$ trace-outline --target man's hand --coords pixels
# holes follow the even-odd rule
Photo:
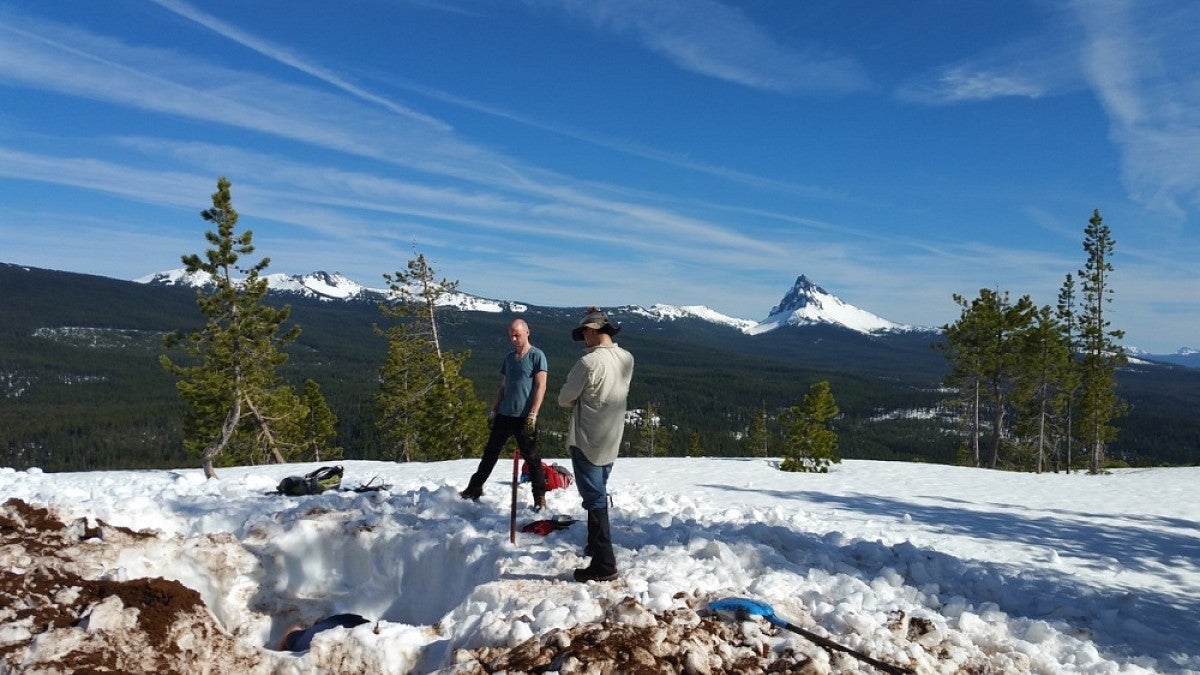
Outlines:
[[[495,409],[490,409],[487,414],[487,424],[489,429],[493,427],[495,419],[496,413]]]
[[[532,435],[536,430],[537,413],[530,413],[525,420],[523,430],[526,435]]]

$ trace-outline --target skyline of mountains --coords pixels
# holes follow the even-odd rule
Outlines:
[[[939,328],[908,325],[892,321],[845,302],[801,274],[779,303],[771,308],[761,321],[729,316],[702,305],[671,305],[656,303],[647,308],[640,305],[622,305],[613,307],[651,320],[668,321],[690,318],[728,327],[749,335],[759,335],[783,326],[814,326],[822,324],[841,327],[866,335],[915,332],[937,333]],[[280,273],[264,275],[272,291],[331,301],[377,300],[387,296],[388,289],[365,286],[337,272],[314,271],[303,275]],[[497,313],[504,311],[520,313],[537,306],[519,301],[493,299],[466,293],[457,293],[446,297],[444,304],[464,310]],[[1172,353],[1153,353],[1125,344],[1124,349],[1130,356],[1151,358],[1180,365],[1200,368],[1200,348],[1184,346]],[[195,287],[204,283],[181,268],[152,273],[130,281],[138,284]],[[2,263],[16,267],[28,267],[15,263]]]
[[[953,461],[954,446],[942,430],[946,360],[932,345],[943,337],[938,333],[894,332],[869,335],[831,324],[790,325],[784,320],[819,298],[829,310],[834,300],[805,278],[765,314],[781,319],[772,330],[756,334],[714,320],[699,310],[606,306],[639,358],[640,372],[633,395],[639,408],[651,403],[703,436],[703,447],[719,455],[737,453],[737,434],[766,401],[779,411],[796,402],[811,383],[828,379],[847,415],[845,444],[863,457]],[[164,334],[202,322],[194,289],[0,263],[0,313],[8,329],[0,332],[0,353],[6,358],[0,380],[8,447],[24,462],[51,460],[27,454],[39,448],[77,448],[79,429],[87,429],[89,458],[105,453],[106,461],[163,461],[178,447],[161,441],[178,436],[174,384],[158,364]],[[266,300],[271,306],[291,305],[291,321],[304,330],[289,350],[287,378],[318,381],[343,424],[346,444],[369,449],[378,441],[369,402],[377,389],[378,368],[387,351],[376,329],[381,317],[377,299],[343,301],[272,291]],[[1122,396],[1131,403],[1118,448],[1130,461],[1191,462],[1197,430],[1194,412],[1200,401],[1200,362],[1172,364],[1168,358],[1134,359],[1119,374]],[[495,361],[509,349],[506,330],[515,314],[492,304],[497,311],[446,312],[448,348],[472,353],[464,372],[486,389],[495,376]],[[516,305],[521,315],[531,321],[552,364],[576,360],[580,346],[568,338],[582,308]],[[352,286],[332,275],[316,275],[308,282],[347,293]]]
[[[783,298],[760,321],[729,316],[702,305],[671,305],[656,303],[647,308],[639,305],[621,305],[622,309],[656,320],[673,320],[688,317],[730,327],[751,335],[758,335],[786,325],[797,326],[826,324],[838,326],[869,335],[891,332],[937,332],[935,328],[910,326],[889,320],[845,302],[801,274]],[[271,290],[328,300],[378,299],[390,295],[389,289],[367,287],[337,272],[316,271],[302,275],[280,273],[263,275]],[[510,300],[497,300],[464,293],[447,295],[439,304],[472,311],[526,311],[528,304]],[[136,279],[137,283],[199,287],[208,282],[199,274],[188,274],[183,268],[159,272]]]

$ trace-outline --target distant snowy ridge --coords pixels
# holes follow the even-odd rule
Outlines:
[[[673,305],[657,303],[648,308],[638,305],[622,307],[624,311],[656,321],[672,321],[692,318],[731,328],[750,335],[762,334],[783,326],[834,325],[867,334],[930,330],[896,323],[846,303],[801,275],[779,304],[761,321],[732,317],[702,305]],[[265,274],[270,289],[326,300],[366,299],[388,297],[390,290],[364,287],[340,274],[317,271],[305,275]],[[470,311],[493,312],[522,312],[528,309],[525,305],[510,301],[491,300],[464,293],[454,293],[441,298],[438,304]],[[184,269],[174,269],[135,279],[140,283],[201,287],[210,282],[204,274],[188,274]]]
[[[840,326],[865,334],[927,330],[893,322],[844,302],[839,298],[813,283],[806,276],[800,275],[793,287],[771,311],[768,316],[747,331],[753,335],[764,333],[786,325],[799,326],[826,324]]]
[[[183,268],[159,272],[133,280],[137,283],[171,286],[182,286],[199,288],[211,284],[211,276],[203,272],[189,273]]]
[[[355,298],[363,295],[370,290],[336,272],[331,274],[323,271],[318,271],[305,275],[269,274],[263,276],[271,290],[296,293],[317,298],[342,300]],[[189,273],[184,269],[173,269],[152,274],[133,280],[144,284],[201,288],[211,285],[213,281],[211,276],[204,272]],[[372,291],[383,295],[387,291]]]
[[[702,305],[693,305],[679,306],[663,304],[654,304],[649,309],[639,306],[629,307],[628,312],[656,320],[675,320],[689,318],[695,318],[715,324],[729,326],[743,332],[748,332],[759,323],[751,320],[732,317],[721,313]]]
[[[336,272],[331,274],[323,271],[317,271],[303,276],[299,275],[272,274],[266,276],[268,287],[277,291],[286,291],[330,299],[349,299],[363,296],[368,289]]]
[[[751,335],[762,334],[783,326],[807,326],[823,324],[837,326],[867,334],[934,330],[895,323],[849,304],[813,283],[806,276],[800,275],[790,290],[762,322],[731,317],[701,305],[680,306],[656,304],[649,308],[633,307],[627,311],[657,320],[674,320],[688,318],[696,318],[716,324],[728,326]]]
[[[1158,354],[1148,352],[1135,346],[1122,346],[1122,349],[1130,363],[1144,365],[1148,363],[1145,359],[1192,367],[1200,367],[1200,350],[1189,347],[1183,347],[1171,354]]]
[[[365,300],[385,298],[391,295],[390,289],[365,287],[337,272],[316,271],[305,275],[271,274],[263,276],[271,290],[324,300]],[[507,310],[515,312],[525,311],[527,307],[519,303],[488,299],[459,292],[440,297],[437,303],[441,306],[451,306],[464,310],[497,313]],[[174,269],[153,274],[133,280],[139,283],[200,288],[212,283],[207,273],[188,273],[183,269]]]
[[[1167,354],[1152,353],[1133,345],[1123,345],[1119,348],[1125,356],[1128,364],[1138,366],[1156,365],[1167,364],[1192,368],[1200,368],[1200,350],[1188,347],[1183,347],[1173,353]]]

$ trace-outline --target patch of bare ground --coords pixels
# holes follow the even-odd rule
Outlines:
[[[80,519],[67,524],[45,509],[12,498],[0,506],[0,673],[184,673],[219,672],[214,663],[237,669],[224,672],[248,672],[255,669],[257,659],[253,651],[220,629],[196,592],[175,581],[158,578],[119,580],[103,577],[104,563],[116,548],[124,548],[132,540],[156,536]]]
[[[714,674],[721,673],[781,673],[804,674],[828,672],[815,664],[811,656],[787,647],[778,652],[771,650],[756,630],[746,631],[743,626],[689,607],[654,614],[643,608],[632,598],[628,597],[611,607],[602,622],[555,630],[532,638],[513,648],[496,647],[462,651],[457,656],[458,666],[455,673],[544,673],[555,672],[570,675],[619,673],[633,675],[672,673]]]

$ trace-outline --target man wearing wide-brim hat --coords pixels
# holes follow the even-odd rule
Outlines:
[[[558,396],[559,406],[572,409],[568,427],[567,442],[572,461],[576,485],[588,514],[586,555],[592,557],[589,566],[574,570],[574,578],[579,582],[612,580],[618,577],[608,512],[607,480],[618,455],[624,429],[627,398],[634,365],[633,356],[612,340],[621,329],[596,307],[589,307],[571,337],[586,344],[585,353],[573,366]]]

